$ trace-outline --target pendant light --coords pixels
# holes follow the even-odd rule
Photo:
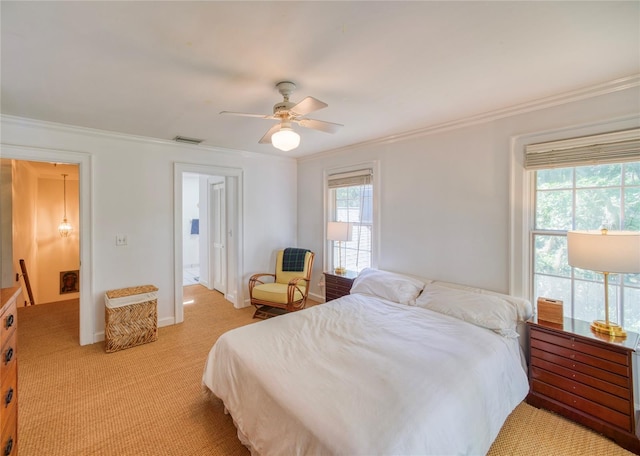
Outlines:
[[[59,234],[60,232],[61,237],[68,237],[72,230],[72,226],[68,223],[67,219],[66,210],[66,180],[67,174],[62,174],[63,178],[63,192],[64,214],[63,221],[59,224],[58,228]]]

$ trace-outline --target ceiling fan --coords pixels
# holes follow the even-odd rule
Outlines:
[[[291,124],[295,123],[303,127],[329,133],[336,133],[344,125],[308,118],[304,116],[310,113],[325,108],[327,104],[313,97],[307,97],[298,103],[289,102],[290,94],[297,88],[293,82],[283,81],[276,84],[277,89],[283,97],[283,101],[275,104],[273,108],[273,114],[257,114],[223,111],[219,114],[224,114],[260,118],[280,121],[270,128],[258,142],[262,144],[272,143],[277,148],[284,151],[295,149],[300,144],[300,136],[292,129]]]

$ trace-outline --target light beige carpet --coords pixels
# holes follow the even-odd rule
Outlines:
[[[78,346],[78,305],[76,301],[21,308],[18,313],[19,347],[19,452],[20,456],[125,455],[213,455],[247,456],[249,452],[239,443],[231,418],[224,414],[221,403],[205,395],[201,388],[201,377],[206,355],[218,336],[229,329],[253,322],[251,308],[236,310],[217,293],[208,292],[198,284],[185,288],[185,300],[194,299],[195,303],[185,306],[185,320],[183,324],[160,328],[158,341],[110,354],[105,353],[101,343],[83,347]],[[582,427],[548,412],[536,409],[523,403],[510,416],[490,451],[489,455],[616,455],[629,454],[614,443]]]

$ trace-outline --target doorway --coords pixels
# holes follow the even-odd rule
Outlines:
[[[79,167],[75,164],[56,163],[3,159],[3,166],[11,166],[11,185],[12,205],[10,217],[11,223],[12,253],[5,256],[13,263],[12,270],[19,273],[24,298],[29,301],[29,305],[54,303],[79,299],[79,274],[80,270],[78,223],[79,219],[79,181]]]
[[[183,286],[199,284],[211,290],[216,290],[223,294],[227,294],[227,270],[228,266],[227,245],[227,235],[226,190],[227,180],[232,178],[191,173],[183,173],[182,207],[183,245],[182,251],[183,267]]]
[[[174,168],[175,274],[175,323],[184,321],[183,289],[186,274],[195,275],[198,283],[211,290],[217,290],[237,308],[244,307],[243,293],[240,284],[242,276],[242,187],[242,170],[237,168],[227,168],[203,165],[176,163]],[[187,193],[198,196],[189,198]],[[193,190],[197,183],[197,193]]]
[[[12,160],[63,164],[76,166],[78,170],[77,186],[78,198],[78,226],[73,228],[77,231],[78,240],[79,302],[79,345],[86,345],[96,342],[93,329],[95,310],[91,300],[92,293],[91,271],[92,260],[91,251],[89,247],[92,243],[91,234],[91,158],[89,154],[50,149],[9,145],[2,144],[2,158]],[[30,275],[35,269],[35,264],[32,266],[27,263]]]

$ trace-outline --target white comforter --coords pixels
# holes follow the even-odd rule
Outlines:
[[[527,376],[522,367],[517,339],[504,338],[491,331],[428,310],[355,294],[325,304],[232,330],[220,337],[209,353],[202,381],[223,402],[233,418],[242,439],[254,452],[263,455],[339,454],[346,455],[368,455],[485,454],[511,411],[523,400],[528,390]]]

